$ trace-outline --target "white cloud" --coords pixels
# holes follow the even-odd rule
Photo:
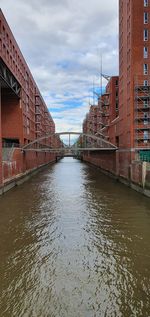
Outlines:
[[[87,111],[90,92],[94,79],[95,85],[99,82],[97,75],[100,70],[100,56],[102,53],[103,65],[103,73],[110,75],[118,74],[118,0],[89,0],[87,5],[87,0],[75,1],[77,0],[11,0],[1,0],[1,7],[20,47],[34,77],[46,101],[49,108],[53,108],[60,109],[55,120],[57,130],[81,130],[82,119]],[[66,101],[70,101],[72,107],[74,104],[73,100],[78,98],[80,101],[80,107],[66,110]],[[53,111],[52,115],[57,115]]]

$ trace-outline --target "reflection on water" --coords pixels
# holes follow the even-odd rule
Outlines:
[[[150,316],[150,200],[101,174],[99,170],[71,158],[66,158],[34,177],[29,181],[0,198],[0,305],[0,317],[8,317],[105,317],[146,317]]]

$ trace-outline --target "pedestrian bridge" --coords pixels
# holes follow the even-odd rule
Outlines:
[[[58,155],[65,156],[77,156],[81,154],[81,152],[86,151],[116,151],[117,147],[113,144],[106,140],[105,136],[102,134],[97,134],[95,135],[89,134],[82,132],[61,132],[57,133],[49,133],[39,138],[38,138],[22,147],[22,151],[26,152],[27,151],[48,152],[57,153]]]

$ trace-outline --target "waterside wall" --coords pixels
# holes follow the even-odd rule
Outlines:
[[[102,172],[109,175],[119,181],[139,192],[149,197],[150,197],[150,163],[137,160],[132,160],[131,164],[130,161],[131,154],[129,153],[122,155],[122,153],[118,151],[114,152],[108,151],[101,151],[99,152],[86,152],[83,156],[83,161],[84,161],[100,168]]]
[[[17,185],[19,185],[30,178],[33,174],[37,173],[41,168],[47,165],[56,161],[56,154],[45,152],[37,152],[33,151],[23,152],[19,149],[14,149],[11,160],[7,161],[2,161],[2,179],[0,187],[0,195],[4,193],[13,187]]]

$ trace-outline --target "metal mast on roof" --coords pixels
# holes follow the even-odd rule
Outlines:
[[[93,80],[93,106],[95,102],[94,95],[94,78]]]
[[[100,71],[100,83],[101,95],[102,97],[102,55],[101,53],[101,58]]]

